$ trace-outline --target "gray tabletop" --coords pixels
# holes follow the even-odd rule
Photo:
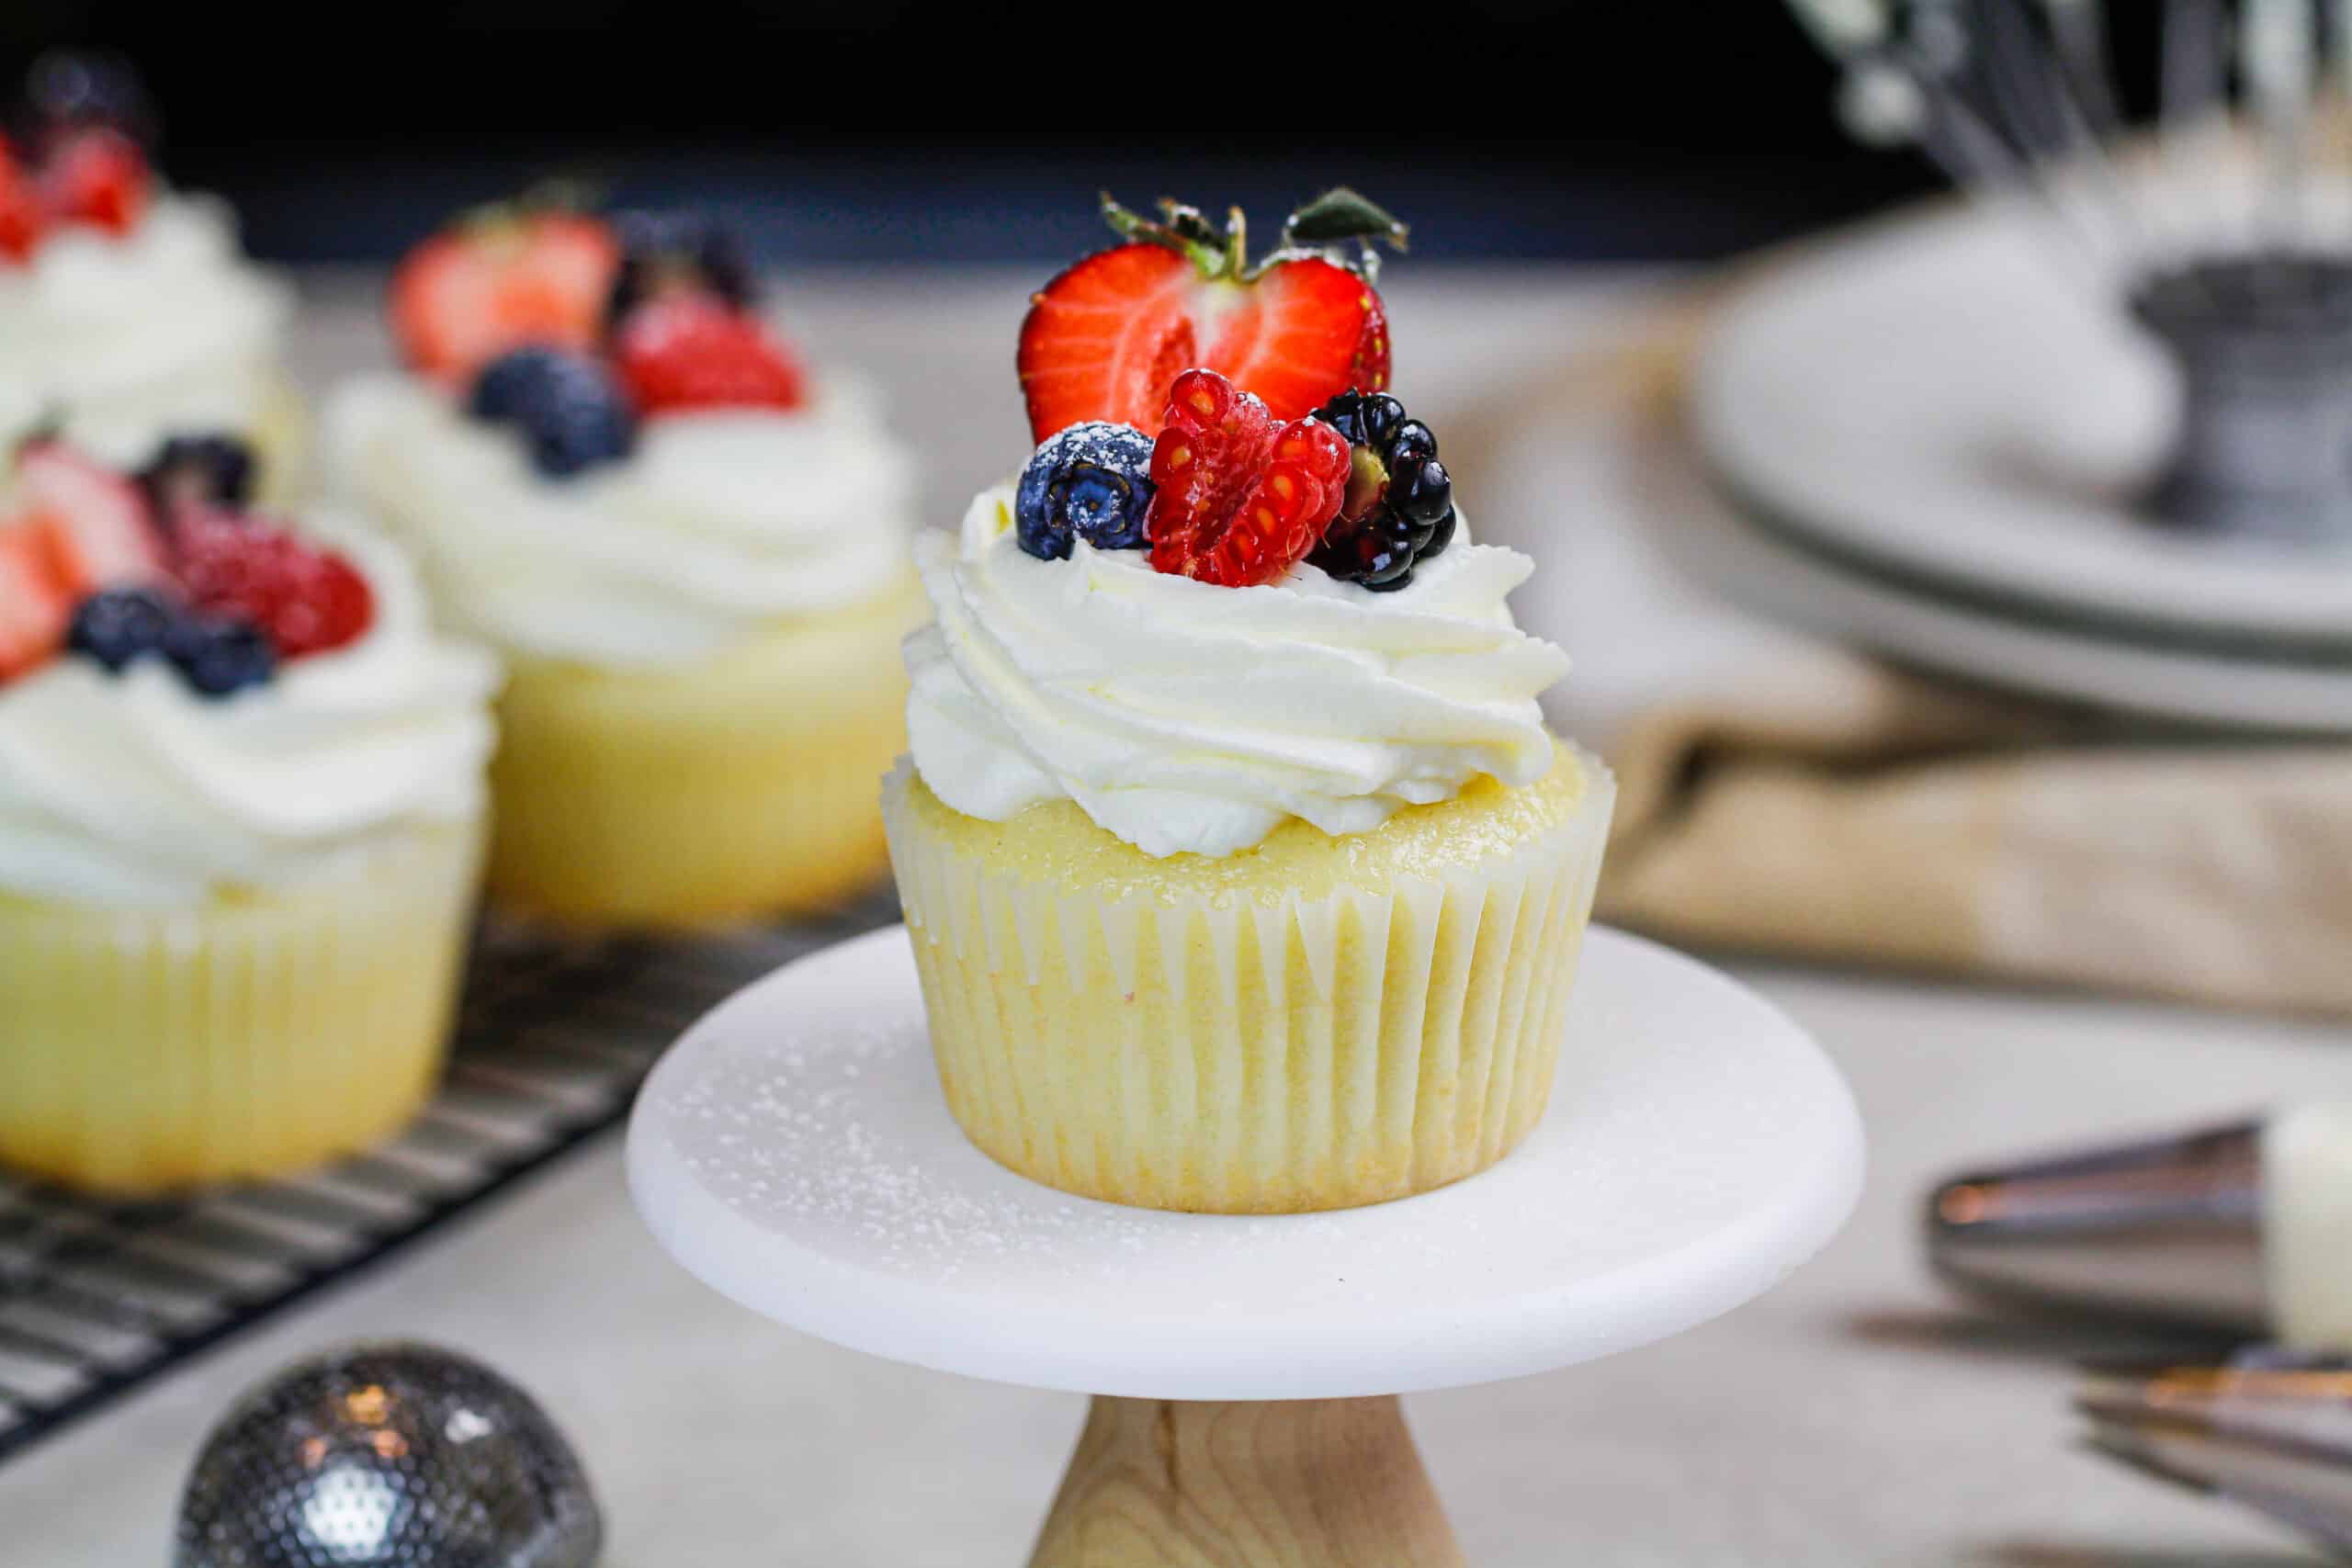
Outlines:
[[[2159,1127],[2341,1088],[2346,1030],[2134,1004],[1737,963],[1729,965],[1814,1032],[1852,1079],[1871,1136],[1872,1175],[1856,1219],[1824,1256],[1757,1303],[1674,1341],[1555,1375],[1409,1399],[1409,1414],[1471,1560],[1490,1568],[1562,1564],[1972,1564],[1993,1568],[2247,1568],[2313,1561],[2290,1540],[2222,1507],[2168,1494],[2075,1450],[2064,1399],[2071,1359],[2114,1344],[1982,1321],[1957,1308],[1922,1275],[1911,1231],[1921,1184],[1953,1165],[2120,1129]],[[569,1427],[599,1483],[614,1529],[613,1568],[744,1562],[956,1566],[1022,1561],[1083,1414],[1080,1398],[973,1382],[875,1361],[772,1326],[703,1290],[658,1253],[628,1208],[616,1141],[605,1139],[452,1231],[0,1467],[0,1563],[133,1568],[163,1561],[175,1490],[201,1433],[238,1389],[308,1348],[353,1336],[422,1336],[472,1351],[519,1378]],[[1671,581],[1616,513],[1607,409],[1480,443],[1508,471],[1459,477],[1482,536],[1533,540],[1560,587],[1526,615],[1578,660],[1555,716],[1602,739],[1628,708],[1778,639]],[[778,303],[817,359],[852,360],[882,383],[929,460],[929,514],[944,523],[1023,446],[1009,352],[1026,276],[887,273],[800,279]],[[1495,409],[1634,317],[1657,280],[1563,273],[1403,273],[1389,292],[1402,389],[1443,436],[1449,413]],[[302,367],[315,380],[381,355],[361,279],[313,279]]]

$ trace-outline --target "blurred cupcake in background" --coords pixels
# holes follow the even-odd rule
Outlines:
[[[860,388],[809,370],[757,308],[752,268],[734,234],[694,212],[597,216],[527,203],[465,218],[413,250],[395,273],[389,310],[408,370],[347,386],[330,411],[334,482],[413,545],[447,623],[495,645],[509,660],[494,795],[493,897],[516,910],[586,926],[688,926],[821,908],[861,889],[887,867],[875,783],[904,743],[899,637],[922,617],[922,598],[909,560],[914,470]]]
[[[150,161],[155,118],[135,74],[110,57],[56,53],[35,62],[0,144],[0,429],[52,419],[76,446],[125,468],[146,463],[171,435],[231,431],[252,446],[266,494],[291,496],[300,481],[304,417],[283,358],[292,296],[284,283],[253,265],[239,249],[234,215],[218,199],[167,188]]]
[[[432,636],[421,587],[391,545],[330,518],[294,526],[250,509],[251,454],[232,437],[182,437],[158,465],[127,476],[45,434],[16,445],[0,471],[0,1162],[77,1187],[134,1195],[290,1170],[388,1136],[424,1101],[442,1064],[479,878],[495,660]]]

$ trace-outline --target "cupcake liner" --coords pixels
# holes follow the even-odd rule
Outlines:
[[[198,908],[172,910],[117,909],[0,897],[0,1162],[73,1186],[132,1196],[287,1172],[376,1143],[403,1124],[431,1092],[444,1056],[480,873],[482,834],[472,826],[416,830],[368,851],[349,867],[296,888],[217,897]]]
[[[515,660],[498,708],[503,742],[490,770],[497,825],[490,873],[492,896],[516,910],[578,926],[686,927],[831,908],[881,879],[888,863],[873,784],[903,746],[906,682],[897,642],[921,611],[911,582],[881,600],[834,615],[796,622],[752,644],[683,666],[616,671],[567,662]]]
[[[1577,757],[1584,787],[1566,818],[1498,854],[1430,876],[1398,875],[1308,898],[1290,889],[1211,896],[1168,888],[1114,897],[1029,881],[941,826],[953,818],[903,762],[886,784],[883,807],[947,1102],[969,1137],[1001,1164],[1060,1190],[1119,1202],[1193,1212],[1272,1213],[1343,1208],[1429,1190],[1493,1165],[1532,1128],[1548,1100],[1573,974],[1600,867],[1614,784],[1597,761]]]
[[[295,505],[309,494],[311,476],[309,458],[311,420],[308,402],[290,377],[281,370],[269,372],[262,401],[249,434],[259,465],[259,502],[266,506]]]

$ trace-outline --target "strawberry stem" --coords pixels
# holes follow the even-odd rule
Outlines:
[[[1158,203],[1163,220],[1156,221],[1120,205],[1106,190],[1100,195],[1102,217],[1114,231],[1129,242],[1158,244],[1188,257],[1204,279],[1250,282],[1282,263],[1313,255],[1355,271],[1368,281],[1376,279],[1379,258],[1373,243],[1377,241],[1401,253],[1408,248],[1408,228],[1377,205],[1344,186],[1313,198],[1292,213],[1281,230],[1276,250],[1251,266],[1247,256],[1247,217],[1239,206],[1230,208],[1221,234],[1199,209],[1164,197]]]
[[[1223,276],[1230,256],[1225,242],[1198,210],[1164,197],[1159,204],[1167,220],[1157,222],[1120,205],[1106,190],[1101,194],[1101,209],[1105,221],[1125,240],[1163,246],[1187,257],[1206,279]]]

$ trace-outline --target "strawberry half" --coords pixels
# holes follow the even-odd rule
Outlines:
[[[0,529],[0,682],[22,674],[53,656],[63,644],[71,620],[74,595],[58,581],[48,541],[37,526],[18,525]]]
[[[0,258],[21,262],[31,255],[50,220],[38,182],[5,136],[0,136]]]
[[[535,343],[586,353],[596,344],[619,254],[613,233],[600,220],[551,209],[468,219],[425,241],[404,256],[391,280],[390,307],[393,332],[408,361],[421,371],[461,381],[506,351]]]
[[[1275,253],[1253,269],[1246,262],[1245,228],[1238,211],[1217,231],[1194,209],[1164,202],[1165,222],[1151,222],[1105,199],[1106,220],[1136,242],[1086,257],[1054,278],[1035,299],[1021,333],[1018,363],[1034,437],[1040,442],[1073,423],[1102,419],[1157,434],[1174,377],[1188,367],[1210,368],[1261,400],[1277,421],[1299,418],[1343,391],[1383,389],[1390,378],[1390,351],[1385,310],[1372,281],[1374,237],[1403,248],[1404,227],[1364,198],[1341,189],[1294,212]],[[1359,246],[1349,265],[1341,265],[1325,247]]]
[[[18,457],[17,479],[28,523],[46,540],[57,579],[69,594],[75,599],[97,590],[158,581],[167,576],[168,558],[139,486],[58,441],[44,440],[27,446]]]

